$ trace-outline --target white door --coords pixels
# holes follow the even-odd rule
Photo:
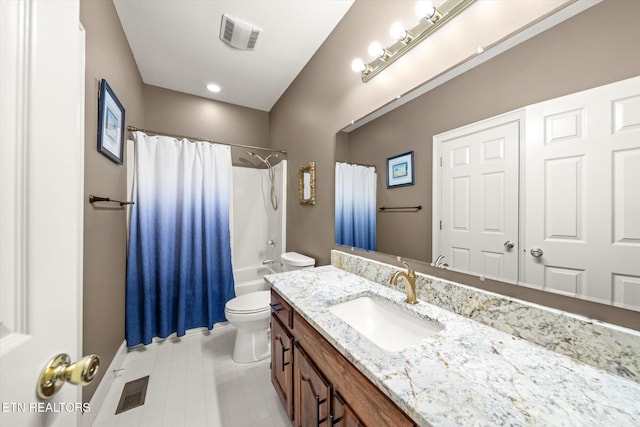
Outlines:
[[[435,220],[442,219],[434,233],[438,235],[439,248],[434,247],[434,258],[443,254],[450,268],[511,282],[517,281],[518,275],[518,172],[520,133],[520,122],[518,114],[510,114],[439,135],[434,138],[436,148],[440,153],[440,212],[434,215]]]
[[[525,257],[524,282],[550,291],[632,309],[640,310],[640,78],[634,78],[526,107],[525,244],[522,252]]]
[[[83,218],[82,211],[83,177],[83,92],[84,88],[83,37],[79,21],[79,2],[75,0],[0,0],[0,7],[0,188],[0,331],[0,425],[13,427],[46,425],[75,426],[79,421],[80,387],[67,385],[45,405],[36,396],[36,384],[40,371],[49,358],[58,353],[68,353],[74,361],[81,357],[82,251]]]

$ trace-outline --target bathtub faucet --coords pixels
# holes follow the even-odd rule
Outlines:
[[[262,262],[263,265],[267,265],[274,264],[276,261],[273,259],[267,259]]]

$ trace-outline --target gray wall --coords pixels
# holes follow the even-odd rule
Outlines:
[[[112,359],[124,339],[125,317],[126,227],[126,211],[122,209],[99,209],[88,203],[89,194],[126,200],[126,167],[114,163],[97,151],[98,92],[100,79],[106,79],[125,109],[125,117],[127,124],[143,122],[143,83],[123,32],[112,1],[82,0],[80,4],[80,20],[86,31],[85,104],[85,203],[84,219],[83,354],[99,354],[102,364],[98,380],[83,388],[83,401],[89,401]]]
[[[212,100],[145,84],[144,95],[145,128],[172,134],[189,136],[225,142],[262,147],[268,146],[269,132],[269,112],[262,111]],[[246,154],[249,149],[244,148],[232,147],[231,153],[234,165],[245,166],[258,163]]]
[[[592,8],[412,102],[385,118],[392,128],[387,132],[367,132],[367,137],[377,137],[366,149],[379,152],[381,158],[397,150],[386,147],[389,140],[408,139],[416,151],[418,166],[427,168],[431,163],[431,138],[435,134],[536,102],[630,77],[640,74],[640,57],[637,53],[640,28],[636,22],[640,14],[640,2],[629,0],[606,0]],[[314,160],[317,165],[317,205],[301,207],[293,196],[289,199],[287,217],[288,250],[300,251],[315,257],[321,265],[329,263],[329,251],[334,245],[334,187],[333,172],[336,132],[350,122],[383,105],[412,87],[399,87],[397,82],[386,82],[389,86],[373,85],[380,76],[365,84],[348,69],[351,59],[362,54],[368,40],[372,40],[371,27],[387,28],[383,17],[392,16],[402,2],[357,0],[338,26],[271,111],[271,145],[288,149],[290,164],[289,185],[295,188],[295,171],[300,164]],[[618,323],[638,325],[636,314],[628,311],[488,281],[481,282],[462,275],[443,273],[449,277],[480,287]],[[427,171],[421,178],[427,183],[421,200],[430,201],[431,176]],[[408,69],[405,73],[407,84],[413,86],[421,71]],[[394,262],[394,258],[360,253],[364,256]],[[341,147],[340,154],[348,153],[355,159],[352,146],[348,151]],[[403,64],[410,66],[411,59],[405,56]],[[434,273],[427,265],[419,270]],[[430,225],[430,213],[426,211],[425,220]]]
[[[269,116],[268,112],[216,101],[145,84],[144,102],[145,120],[145,126],[151,129],[173,133],[206,138],[229,142],[253,145],[264,146],[268,145]]]

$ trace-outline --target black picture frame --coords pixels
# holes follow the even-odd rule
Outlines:
[[[125,110],[115,94],[104,78],[100,83],[98,118],[98,127],[97,150],[115,163],[119,165],[123,164],[125,122]]]
[[[414,185],[414,151],[410,151],[393,157],[387,158],[387,188],[393,188]]]

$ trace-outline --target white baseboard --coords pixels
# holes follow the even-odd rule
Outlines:
[[[90,406],[91,410],[88,412],[84,412],[81,417],[81,427],[91,427],[95,420],[108,393],[115,378],[114,371],[117,371],[122,365],[125,359],[127,352],[126,342],[123,341],[111,362],[90,401]]]

